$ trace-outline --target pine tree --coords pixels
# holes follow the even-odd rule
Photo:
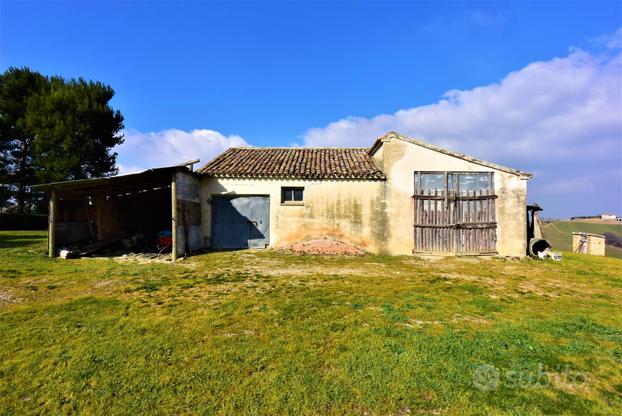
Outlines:
[[[0,169],[4,169],[2,180],[5,197],[0,202],[5,204],[15,201],[18,212],[29,212],[34,204],[29,186],[38,183],[87,178],[117,174],[116,155],[111,149],[123,142],[123,118],[119,111],[114,110],[109,103],[115,93],[111,87],[102,83],[76,79],[66,80],[59,76],[46,77],[27,68],[9,68],[0,78],[0,150],[2,157]]]
[[[19,69],[10,67],[0,78],[0,175],[2,187],[0,203],[4,205],[11,199],[16,200],[18,212],[24,212],[29,185],[35,181],[34,170],[32,163],[32,147],[34,139],[34,135],[26,125],[29,102],[43,89],[47,81],[42,75],[27,68]]]

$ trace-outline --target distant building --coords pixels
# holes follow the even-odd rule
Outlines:
[[[616,220],[617,218],[618,217],[614,214],[610,213],[604,213],[599,217],[604,220]]]
[[[605,236],[597,234],[580,232],[573,232],[573,245],[572,243],[573,252],[578,253],[594,255],[601,256],[605,256]]]

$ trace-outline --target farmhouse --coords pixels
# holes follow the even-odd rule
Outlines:
[[[531,174],[483,161],[391,132],[379,138],[368,148],[231,148],[196,171],[182,165],[156,169],[133,175],[46,184],[38,187],[51,192],[50,225],[50,254],[54,255],[60,246],[86,241],[105,242],[134,235],[151,242],[161,230],[171,230],[173,255],[187,254],[200,249],[230,249],[280,247],[307,240],[328,237],[352,244],[371,252],[395,255],[419,253],[525,256],[527,244],[526,184]]]

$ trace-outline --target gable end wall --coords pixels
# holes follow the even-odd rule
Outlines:
[[[386,250],[391,254],[411,254],[414,246],[414,204],[412,196],[414,192],[414,171],[455,171],[478,172],[494,172],[494,181],[496,195],[497,241],[497,252],[502,256],[524,257],[526,252],[526,180],[516,175],[484,166],[397,139],[391,139],[383,144],[384,171],[387,178],[387,211],[389,227],[387,231],[391,236]]]

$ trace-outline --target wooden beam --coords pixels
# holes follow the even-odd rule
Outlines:
[[[448,228],[469,229],[494,228],[497,226],[497,222],[469,222],[465,223],[450,223],[446,224],[424,223],[415,223],[413,227],[426,228]]]
[[[103,240],[102,226],[103,228],[103,215],[104,209],[103,205],[105,204],[105,197],[100,195],[94,196],[94,202],[96,213],[96,240]]]
[[[177,256],[178,240],[177,226],[178,222],[177,213],[177,201],[176,172],[173,172],[171,182],[171,193],[172,225],[172,260],[176,262]]]
[[[488,200],[497,199],[497,195],[458,195],[454,196],[436,195],[422,195],[416,194],[411,197],[417,199],[432,200],[430,201],[439,200],[445,200],[447,199],[453,201],[453,200],[458,201],[469,201]]]
[[[51,190],[50,195],[49,205],[48,222],[48,247],[49,257],[55,257],[55,233],[56,211],[57,205],[56,194],[56,190]]]

